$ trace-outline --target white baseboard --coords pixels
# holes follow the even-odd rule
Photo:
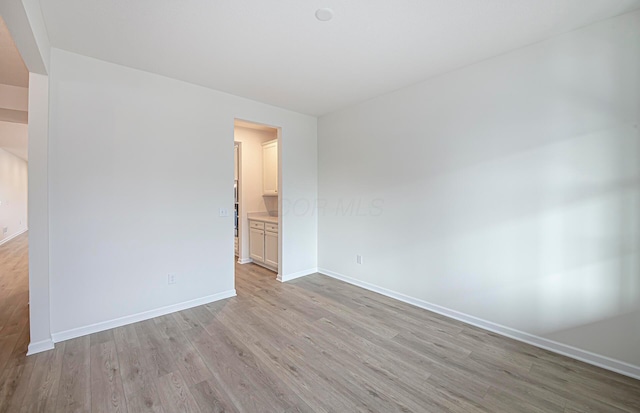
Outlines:
[[[318,272],[325,275],[380,294],[466,323],[507,337],[578,360],[599,367],[640,380],[640,367],[561,343],[485,320],[437,305],[365,282],[338,273],[324,268],[319,268]]]
[[[237,264],[245,264],[253,262],[254,261],[250,258],[238,258],[237,262],[239,263]]]
[[[236,296],[236,290],[234,289],[216,294],[160,308],[139,313],[132,315],[97,323],[52,334],[53,343],[55,343],[99,332],[141,321],[142,321],[187,309]]]
[[[312,268],[296,272],[295,273],[282,275],[280,274],[277,275],[277,280],[283,282],[291,281],[291,280],[305,276],[313,274],[318,272],[318,267],[313,267],[315,268]]]
[[[6,243],[28,231],[28,228],[23,228],[25,229],[21,230],[14,234],[0,241],[0,246]]]
[[[29,343],[28,347],[27,356],[46,351],[54,349],[54,342],[52,339],[48,339],[42,341]]]

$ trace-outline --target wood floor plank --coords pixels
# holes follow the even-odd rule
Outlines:
[[[264,329],[270,328],[274,331],[284,330],[290,344],[277,344],[281,352],[292,356],[301,355],[304,360],[312,360],[312,363],[303,365],[304,361],[299,360],[289,367],[298,370],[297,365],[305,370],[312,370],[320,377],[331,377],[331,366],[350,366],[344,370],[352,373],[349,377],[332,377],[332,392],[341,392],[346,397],[351,397],[355,404],[353,410],[374,411],[411,411],[405,404],[413,405],[413,411],[420,408],[412,399],[414,395],[405,394],[408,398],[398,401],[384,393],[387,388],[385,381],[389,376],[378,374],[381,370],[376,366],[372,369],[365,368],[365,364],[373,359],[367,359],[363,365],[358,364],[359,359],[340,358],[346,352],[344,347],[323,340],[323,333],[313,329],[310,324],[308,330],[301,332],[297,331],[283,319],[276,325],[268,326],[272,323],[267,316],[259,321]],[[295,347],[297,349],[295,353],[291,353],[291,349]],[[403,393],[403,389],[397,389],[399,393]]]
[[[66,342],[62,361],[64,368],[61,373],[58,398],[55,412],[64,413],[80,413],[90,411],[91,407],[91,384],[90,363],[90,338],[86,336],[70,340]]]
[[[19,412],[25,398],[29,391],[29,384],[35,363],[35,357],[31,357],[28,362],[19,363],[15,363],[10,367],[6,368],[0,376],[0,413],[8,413]]]
[[[211,373],[204,362],[201,357],[192,344],[185,336],[173,317],[161,317],[155,320],[160,332],[169,346],[173,355],[174,364],[180,372],[183,378],[189,386],[202,382],[212,377]],[[210,312],[200,306],[200,310],[205,312],[210,317],[212,317]],[[201,329],[201,327],[196,328]]]
[[[191,392],[202,413],[235,413],[240,411],[235,407],[224,391],[222,391],[212,380],[208,380],[199,383],[191,387]]]
[[[0,330],[0,335],[6,336],[18,333],[21,331],[28,320],[28,314],[29,310],[28,305],[28,291],[25,291],[15,294],[16,301],[13,304],[14,307],[12,311],[5,320],[3,327]],[[0,320],[2,320],[4,316],[0,315]]]
[[[421,406],[429,406],[448,405],[447,401],[439,395],[434,398],[425,398],[424,394],[431,394],[429,390],[434,390],[425,380],[431,375],[427,371],[413,370],[409,364],[398,363],[398,359],[394,359],[391,352],[387,352],[381,346],[372,351],[363,352],[357,343],[362,343],[346,332],[342,334],[317,327],[318,322],[309,325],[309,329],[299,334],[295,327],[288,324],[286,318],[256,314],[264,325],[269,324],[272,317],[278,328],[287,332],[289,337],[299,335],[306,343],[297,346],[306,345],[315,350],[311,353],[327,353],[330,357],[319,362],[312,363],[307,369],[316,370],[322,375],[328,374],[330,378],[331,365],[335,369],[343,369],[348,372],[356,372],[356,378],[345,382],[338,380],[341,388],[349,389],[350,394],[359,405],[356,409],[383,411],[422,411]],[[466,411],[479,411],[475,403],[463,402]],[[374,345],[366,344],[367,350],[373,350]],[[329,366],[329,370],[323,370],[320,366]],[[404,375],[406,369],[410,375]],[[364,383],[359,377],[365,378]],[[345,397],[351,397],[348,393]]]
[[[192,333],[190,339],[205,361],[213,374],[214,386],[221,388],[224,393],[228,395],[234,405],[242,412],[246,412],[259,411],[261,407],[270,406],[260,399],[260,393],[254,391],[257,387],[252,381],[246,382],[243,374],[238,372],[238,369],[233,367],[233,361],[229,362],[230,358],[225,361],[225,353],[221,352],[220,347],[210,340],[207,331],[200,330],[196,333]]]
[[[567,375],[563,376],[554,374],[549,370],[535,364],[531,369],[529,375],[534,378],[547,382],[557,388],[559,392],[563,392],[568,400],[572,400],[584,404],[592,404],[602,409],[609,409],[616,408],[630,413],[640,412],[640,392],[631,393],[627,390],[612,386],[603,381],[597,382],[583,378],[578,375]]]
[[[16,344],[17,344],[19,338],[19,334],[15,333],[8,336],[0,336],[0,370],[4,369],[10,359]]]
[[[120,373],[124,391],[126,396],[132,395],[140,392],[144,392],[148,387],[154,387],[154,383],[151,379],[150,371],[147,371],[147,367],[143,353],[142,347],[137,337],[134,326],[130,325],[114,329],[114,341],[120,366]]]
[[[339,391],[335,390],[334,385],[329,378],[318,373],[307,365],[312,358],[306,354],[304,349],[297,346],[285,335],[272,333],[273,329],[261,319],[253,315],[254,306],[248,313],[233,311],[219,313],[220,321],[226,326],[235,324],[242,325],[243,329],[236,329],[232,331],[253,353],[259,359],[265,364],[270,366],[277,376],[281,378],[287,386],[296,392],[314,412],[338,412],[357,411],[358,403],[338,395]],[[208,327],[215,329],[215,324]],[[276,325],[275,330],[279,330]]]
[[[113,334],[120,367],[120,374],[126,401],[129,412],[160,413],[165,413],[160,399],[155,380],[155,376],[151,374],[153,367],[148,360],[143,354],[143,350],[137,335],[135,325],[127,325],[113,330]]]
[[[491,388],[487,393],[484,399],[487,406],[491,408],[494,411],[514,411],[532,413],[561,413],[565,410],[563,405],[562,407],[553,405],[547,406],[535,405],[516,397],[510,393]]]
[[[142,413],[172,413],[163,408],[161,400],[157,394],[151,394],[147,391],[142,391],[127,396],[127,405],[129,412]]]
[[[324,296],[329,299],[337,300],[347,306],[393,328],[404,327],[412,331],[417,329],[430,331],[434,329],[436,334],[441,335],[446,332],[453,336],[463,329],[465,325],[457,320],[451,320],[437,314],[426,312],[422,309],[390,298],[379,294],[373,293],[343,282],[335,282],[327,283],[324,276],[317,274],[295,280],[307,290]],[[425,324],[425,320],[430,321]]]
[[[202,326],[195,316],[195,315],[185,310],[186,311],[181,311],[170,315],[176,322],[181,330],[188,330],[192,328],[202,328]]]
[[[509,394],[517,399],[522,399],[536,406],[548,408],[551,411],[555,411],[566,404],[566,393],[559,393],[553,388],[543,382],[530,377],[527,373],[523,373],[520,369],[512,369],[511,365],[498,363],[489,359],[477,358],[470,357],[463,363],[459,363],[454,367],[476,376],[494,389],[499,389]]]
[[[153,373],[155,369],[149,358],[145,357],[144,351],[137,334],[136,329],[136,325],[127,325],[113,330],[114,339],[120,367],[120,374],[128,409],[131,412],[164,412],[155,380],[157,376]]]
[[[270,372],[241,341],[234,337],[223,324],[213,321],[214,327],[207,330],[213,335],[201,334],[192,341],[202,355],[217,379],[221,382],[230,383],[225,387],[238,404],[245,406],[250,411],[255,411],[262,406],[270,406],[273,411],[310,411],[309,407],[296,394],[286,387],[280,378],[268,373]]]
[[[149,366],[154,377],[160,377],[176,370],[177,368],[174,363],[171,349],[153,320],[148,320],[134,324],[142,349],[143,355],[147,360]]]
[[[55,410],[58,393],[59,383],[62,367],[65,344],[61,343],[56,349],[35,355],[35,360],[28,387],[22,405],[20,413],[34,413],[38,412],[47,413]]]
[[[179,372],[172,372],[158,379],[158,384],[163,405],[166,411],[178,413],[202,413],[196,401],[190,391],[185,381]]]
[[[104,342],[97,342],[91,346],[90,350],[91,356],[91,408],[92,412],[114,412],[123,413],[128,412],[123,388],[116,351],[116,347],[113,341],[108,341]]]
[[[90,344],[92,347],[98,344],[102,344],[104,343],[111,342],[115,339],[113,335],[114,331],[112,330],[105,330],[107,331],[103,331],[95,333],[94,333],[89,336],[90,340]]]

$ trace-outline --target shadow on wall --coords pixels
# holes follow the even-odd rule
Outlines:
[[[418,291],[438,303],[437,297],[449,297],[449,307],[542,336],[640,310],[640,134],[635,124],[560,141],[422,181],[420,188],[397,188],[398,196],[416,191],[415,202],[425,215],[441,217],[438,221],[429,221],[429,227],[411,225],[402,214],[384,214],[379,224],[406,228],[405,234],[385,262],[383,249],[379,258],[390,271],[398,259],[397,250],[406,251],[407,261],[420,256],[422,279],[403,290]],[[387,202],[389,211],[395,206]]]

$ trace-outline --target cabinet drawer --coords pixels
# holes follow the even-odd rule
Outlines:
[[[254,221],[250,221],[250,228],[260,229],[264,229],[265,228],[265,224],[262,222]]]
[[[278,224],[269,223],[265,223],[264,226],[265,231],[276,232],[278,232]]]

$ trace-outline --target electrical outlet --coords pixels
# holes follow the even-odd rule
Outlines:
[[[363,257],[360,255],[356,255],[356,263],[359,264],[363,264]]]
[[[229,215],[228,209],[224,208],[220,208],[219,211],[219,216],[222,217],[228,217]]]
[[[177,282],[177,274],[171,273],[169,274],[168,275],[168,283],[169,285],[178,283]]]
[[[8,227],[3,227],[2,232],[3,234],[7,234],[8,230]]]

